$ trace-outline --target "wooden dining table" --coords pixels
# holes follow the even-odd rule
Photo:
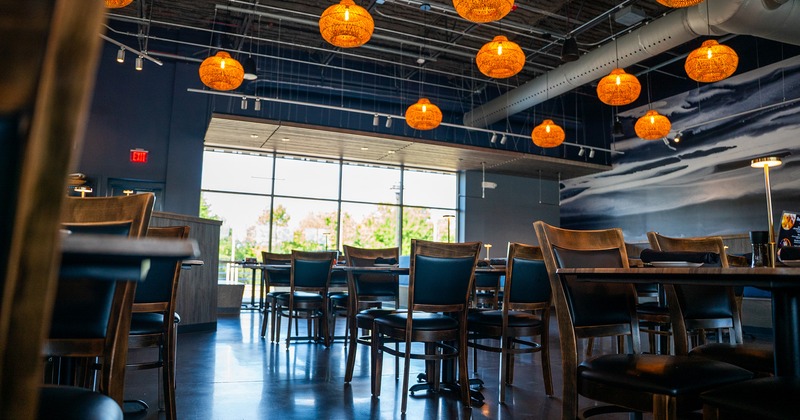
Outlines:
[[[685,285],[749,286],[771,291],[772,299],[775,369],[776,376],[800,377],[800,267],[780,267],[776,268],[762,267],[755,268],[739,267],[681,267],[659,268],[646,266],[634,268],[558,268],[557,273],[562,279],[591,282],[648,284],[653,283]]]

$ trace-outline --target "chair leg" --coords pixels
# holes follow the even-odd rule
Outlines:
[[[677,420],[677,402],[676,398],[661,394],[655,394],[653,397],[653,420]]]
[[[277,311],[277,299],[273,299],[270,303],[271,320],[270,318],[271,326],[271,330],[270,335],[271,337],[270,342],[276,342],[276,322],[280,321],[275,319],[280,317]]]
[[[540,343],[542,347],[540,353],[543,377],[543,381],[545,386],[546,395],[551,396],[553,395],[553,385],[550,361],[549,344],[549,333],[546,329],[540,336]]]
[[[262,338],[265,337],[267,328],[267,324],[269,320],[269,310],[266,308],[270,305],[266,301],[263,309],[262,307],[262,322],[260,335]]]
[[[458,375],[459,384],[462,401],[466,407],[471,407],[471,401],[468,374],[468,363],[467,359],[468,353],[467,347],[466,332],[465,326],[463,326],[464,329],[459,334],[458,360],[459,364]]]
[[[383,353],[380,349],[380,335],[377,328],[373,327],[371,341],[371,374],[372,396],[380,396],[381,388],[382,365],[383,357]]]
[[[408,340],[405,341],[404,364],[403,380],[402,393],[401,414],[406,414],[408,395],[409,370],[410,368],[410,358],[411,342]]]
[[[355,317],[348,317],[347,322],[348,328],[354,332],[345,340],[349,345],[347,352],[347,359],[345,379],[345,383],[351,383],[353,375],[357,349],[357,327]]]
[[[177,420],[175,393],[176,384],[174,364],[175,359],[175,344],[171,337],[167,337],[164,351],[165,355],[162,368],[163,382],[163,394],[165,405],[165,409],[168,420]]]
[[[501,336],[500,339],[501,341],[500,346],[501,350],[500,361],[500,368],[499,393],[500,397],[499,400],[500,404],[505,404],[505,396],[506,386],[508,382],[508,378],[509,370],[507,364],[508,360],[507,355],[508,357],[507,340],[507,336]]]

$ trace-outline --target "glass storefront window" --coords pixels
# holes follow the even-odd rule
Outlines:
[[[442,173],[414,170],[406,170],[403,176],[403,205],[408,206],[419,206],[455,209],[457,197],[457,179],[455,174]]]
[[[262,194],[268,194],[272,193],[273,160],[272,156],[255,153],[242,152],[236,153],[207,150],[204,153],[201,189],[206,190],[236,192],[246,192]]]
[[[276,159],[275,194],[281,196],[304,197],[330,199],[338,200],[339,192],[339,164],[302,158],[280,157]]]

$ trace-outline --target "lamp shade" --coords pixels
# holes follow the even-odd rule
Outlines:
[[[597,93],[600,100],[607,105],[617,106],[630,104],[638,98],[641,91],[641,84],[635,76],[627,73],[622,68],[615,68],[610,74],[602,78],[598,84],[597,89]]]
[[[105,6],[108,8],[122,8],[130,4],[134,0],[105,0]]]
[[[514,0],[453,0],[454,8],[461,17],[469,21],[477,23],[484,23],[499,20],[506,16],[512,9],[514,5]]]
[[[250,81],[258,79],[257,72],[257,65],[255,59],[252,58],[252,56],[248,56],[243,63],[244,75],[244,79]]]
[[[549,119],[545,119],[541,124],[533,129],[531,136],[533,143],[538,146],[544,148],[549,148],[556,147],[562,144],[565,139],[565,132],[562,128]]]
[[[653,140],[663,138],[669,134],[671,127],[671,123],[668,118],[660,114],[654,110],[649,110],[646,114],[637,120],[634,128],[637,135],[641,138],[647,140]]]
[[[322,14],[319,20],[320,33],[325,40],[332,45],[344,48],[351,48],[360,46],[369,41],[374,30],[374,22],[372,17],[367,10],[362,7],[355,4],[353,0],[342,0],[339,4],[333,5],[327,8]]]
[[[206,58],[201,64],[199,68],[199,75],[202,82],[207,86],[216,90],[232,90],[238,88],[244,80],[244,70],[241,64],[230,56],[230,54],[224,51],[219,51],[216,55]]]
[[[438,127],[442,120],[442,113],[440,109],[426,98],[420,98],[418,102],[408,107],[405,116],[407,124],[411,127],[418,130],[430,130]]]
[[[738,64],[738,55],[732,48],[720,44],[714,40],[705,40],[701,47],[694,50],[687,57],[685,64],[685,69],[688,76],[695,81],[708,83],[722,80],[730,76],[736,71]]]
[[[693,6],[703,2],[705,0],[657,0],[657,2],[665,6],[673,8],[681,8]]]
[[[492,41],[485,44],[478,52],[476,58],[476,63],[480,71],[485,75],[492,78],[507,78],[515,75],[521,71],[525,63],[525,55],[519,45],[509,40],[504,36],[497,35]]]

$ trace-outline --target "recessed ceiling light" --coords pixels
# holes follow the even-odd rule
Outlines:
[[[394,154],[396,152],[392,150],[390,150],[386,153],[390,154]]]
[[[368,147],[361,147],[360,150],[364,151],[369,150]]]
[[[282,138],[281,141],[285,142],[289,142],[291,140],[288,138]]]
[[[259,137],[258,134],[251,134],[250,137],[254,139],[258,138]]]

